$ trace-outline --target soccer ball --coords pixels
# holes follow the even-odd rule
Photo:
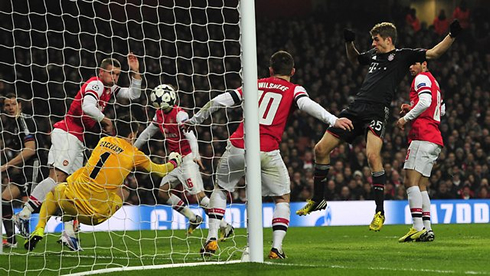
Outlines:
[[[174,106],[176,102],[176,92],[174,88],[170,85],[166,84],[162,84],[154,88],[150,95],[150,99],[154,107],[159,108],[166,110]]]

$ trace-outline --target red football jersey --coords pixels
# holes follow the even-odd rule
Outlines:
[[[177,118],[180,111],[188,115],[181,107],[174,106],[171,112],[165,114],[162,109],[157,109],[153,123],[158,126],[160,130],[165,137],[168,150],[171,152],[179,152],[182,156],[186,156],[187,154],[191,153],[191,149],[189,143],[184,134],[182,130],[179,126],[179,119]],[[186,115],[184,119],[189,118]]]
[[[270,151],[279,149],[279,147],[287,120],[296,99],[302,95],[307,96],[307,92],[303,87],[279,78],[274,77],[270,77],[258,80],[259,116],[260,147],[262,151]],[[235,147],[244,148],[244,128],[242,122],[238,127],[236,131],[231,135],[230,140]],[[240,87],[237,91],[242,98],[244,93]]]
[[[412,122],[411,129],[408,136],[409,142],[413,140],[419,140],[431,142],[443,146],[443,142],[440,130],[439,129],[441,113],[441,108],[442,98],[438,83],[430,72],[422,72],[415,77],[412,83],[410,93],[411,107],[415,106],[419,100],[419,93],[430,93],[432,97],[431,105]]]
[[[76,136],[80,141],[84,142],[84,132],[89,131],[98,131],[97,122],[82,111],[82,102],[85,95],[90,95],[96,98],[98,102],[98,108],[103,112],[112,96],[112,94],[117,93],[119,87],[115,85],[109,88],[105,87],[98,77],[92,77],[82,85],[81,89],[79,90],[70,106],[68,111],[65,116],[64,120],[58,122],[53,125],[53,127],[62,129]]]

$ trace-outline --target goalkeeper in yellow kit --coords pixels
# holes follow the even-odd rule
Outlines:
[[[168,158],[169,162],[165,164],[157,164],[152,162],[148,156],[133,146],[139,127],[138,122],[130,122],[128,117],[115,120],[116,137],[105,137],[101,139],[93,151],[85,166],[79,169],[67,178],[67,182],[57,185],[47,196],[41,208],[39,220],[35,230],[24,244],[25,249],[31,251],[44,236],[44,229],[51,216],[61,209],[63,220],[68,221],[77,218],[81,224],[96,225],[108,220],[123,204],[125,197],[123,182],[129,173],[135,169],[147,171],[162,177],[181,164],[181,156],[177,153],[171,153]],[[82,250],[73,231],[65,231],[63,235],[67,235],[68,247],[74,251]]]

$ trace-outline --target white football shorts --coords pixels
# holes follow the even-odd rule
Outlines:
[[[290,193],[290,180],[287,168],[278,150],[267,152],[260,152],[262,191],[262,196],[281,196]],[[245,174],[245,149],[236,148],[229,141],[225,152],[222,156],[218,165],[216,174],[217,180],[217,184],[222,188],[230,192],[234,191],[235,187],[239,181]]]
[[[191,194],[194,195],[202,191],[203,191],[203,181],[199,170],[199,166],[193,159],[192,154],[188,154],[183,157],[181,165],[162,178],[160,186],[162,186],[167,183],[169,183],[171,188],[175,188],[177,186],[181,183],[186,190]]]
[[[420,173],[425,177],[430,177],[433,166],[439,155],[441,151],[442,147],[434,143],[426,141],[414,140],[410,143],[404,165],[404,169],[415,170]]]
[[[75,136],[63,130],[55,127],[51,133],[51,146],[48,155],[48,165],[52,166],[70,175],[83,166],[84,156],[84,146],[82,142]]]

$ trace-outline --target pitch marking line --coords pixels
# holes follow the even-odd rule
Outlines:
[[[146,266],[117,267],[76,273],[67,275],[77,276],[81,276],[98,274],[102,274],[114,272],[127,271],[150,270],[170,268],[185,267],[197,266],[214,265],[223,265],[239,263],[243,261],[237,260],[231,260],[233,261],[219,262],[189,263]],[[373,267],[361,268],[344,266],[336,265],[327,265],[323,266],[311,265],[291,264],[287,264],[274,262],[264,262],[264,264],[271,265],[286,266],[290,266],[309,267],[313,268],[318,267],[325,267],[337,269],[360,269],[377,270],[392,271],[421,272],[437,273],[442,274],[456,274],[462,272],[451,270],[421,269],[411,268],[399,268]],[[478,271],[465,271],[462,273],[469,275],[490,275],[490,272]]]

